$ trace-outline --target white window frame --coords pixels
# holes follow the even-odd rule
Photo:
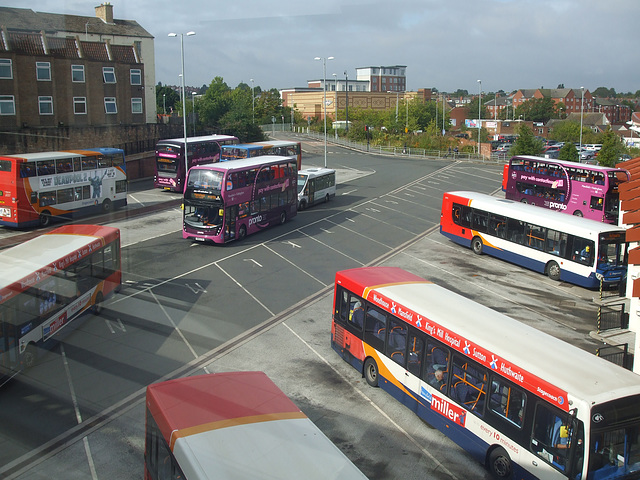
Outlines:
[[[40,115],[54,115],[53,102],[53,96],[38,96],[38,107]],[[51,108],[45,108],[49,106]]]
[[[77,115],[86,115],[87,113],[87,106],[86,97],[73,97],[73,104],[74,114]],[[78,107],[81,106],[83,111],[79,111]]]
[[[75,83],[85,83],[85,69],[84,65],[71,65],[71,72],[72,82]],[[77,79],[75,78],[75,74],[79,74],[78,73],[80,74],[82,78],[81,79]]]
[[[0,59],[0,79],[13,79],[12,59]],[[2,74],[8,67],[8,76],[3,76]]]
[[[0,116],[12,115],[16,115],[15,106],[15,97],[12,95],[0,95]]]
[[[130,69],[130,84],[133,85],[142,85],[142,76],[141,69]]]
[[[36,75],[37,81],[51,81],[51,66],[50,62],[36,62]]]
[[[114,97],[104,97],[105,113],[108,114],[117,114],[117,107],[116,98]],[[110,106],[113,106],[113,111],[110,111]]]
[[[135,97],[131,99],[131,108],[132,114],[140,114],[144,113],[143,108],[143,102],[141,97]]]
[[[115,67],[104,67],[102,68],[103,74],[103,80],[105,84],[112,84],[117,83],[115,72]]]

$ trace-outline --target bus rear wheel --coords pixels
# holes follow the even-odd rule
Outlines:
[[[491,453],[489,457],[489,469],[493,477],[497,479],[510,479],[512,472],[511,461],[506,451],[501,447],[496,447]]]
[[[330,195],[327,193],[325,197],[325,203],[328,203],[330,200]]]
[[[286,214],[287,213],[283,211],[280,215],[280,223],[281,225],[285,223],[287,218]]]
[[[364,375],[365,379],[370,386],[374,387],[378,387],[378,368],[375,360],[370,357],[366,359],[364,366]]]
[[[37,354],[35,344],[31,343],[27,345],[27,346],[23,355],[22,360],[24,367],[28,369],[36,365],[37,358]]]
[[[101,292],[97,292],[95,302],[93,306],[93,311],[94,315],[98,315],[101,313],[102,309],[102,304],[104,300],[103,295]]]
[[[303,211],[301,210],[305,210],[306,206],[306,202],[304,201],[302,201],[299,203],[298,210]]]
[[[41,227],[46,227],[50,226],[51,222],[51,214],[49,211],[45,210],[40,213],[39,218],[39,222]]]
[[[555,281],[559,281],[560,280],[561,270],[557,262],[553,261],[551,261],[547,266],[547,274],[549,278]]]
[[[112,209],[112,203],[110,199],[105,199],[102,205],[103,214],[104,213],[109,213]]]
[[[472,249],[475,254],[480,255],[483,253],[483,244],[482,240],[478,237],[474,237],[472,241],[471,246]]]

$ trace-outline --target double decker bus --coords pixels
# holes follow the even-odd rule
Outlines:
[[[336,170],[319,167],[305,169],[298,171],[298,209],[303,210],[306,208],[322,201],[326,203],[336,194]]]
[[[220,152],[223,145],[238,144],[238,137],[226,135],[211,135],[187,138],[186,160],[185,156],[185,138],[166,139],[160,140],[156,145],[156,157],[154,181],[154,187],[179,192],[184,192],[184,182],[188,169],[196,165],[220,162]]]
[[[228,372],[193,376],[148,385],[146,395],[145,480],[178,479],[199,480],[214,479],[255,479],[266,478],[283,480],[314,479],[322,480],[341,479],[367,479],[357,468],[323,433],[263,372]]]
[[[301,169],[301,157],[302,151],[300,142],[273,140],[275,141],[249,143],[223,147],[221,154],[221,161],[225,161],[257,157],[264,155],[291,156],[296,158],[298,171]]]
[[[515,156],[504,166],[502,187],[506,198],[607,223],[617,224],[619,212],[619,194],[618,187],[622,182],[629,181],[631,175],[626,170],[530,156]]]
[[[367,267],[336,272],[331,343],[337,353],[363,375],[369,385],[381,387],[425,421],[449,437],[489,469],[496,479],[583,479],[587,480],[636,479],[640,473],[640,383],[636,374],[401,269],[392,267]]]
[[[111,227],[91,225],[65,225],[14,247],[0,251],[0,262],[2,269],[0,280],[0,385],[25,368],[33,366],[42,347],[49,347],[60,332],[82,314],[91,310],[98,312],[103,301],[121,287],[120,230]]]
[[[107,212],[127,204],[127,179],[123,149],[80,150],[36,153],[0,156],[0,225],[18,228],[33,226],[48,226],[55,217],[69,218],[95,212]]]
[[[485,253],[547,275],[553,280],[561,280],[588,288],[619,286],[625,282],[627,271],[625,233],[623,228],[583,218],[567,216],[555,211],[543,209],[511,200],[498,198],[475,192],[446,192],[443,196],[440,225],[440,232],[458,244],[469,247],[477,254]]]
[[[183,229],[183,238],[218,243],[239,239],[277,224],[282,224],[297,214],[297,167],[295,158],[270,155],[209,165],[195,166],[189,170],[184,196]]]

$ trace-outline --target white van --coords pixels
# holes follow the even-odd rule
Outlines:
[[[298,172],[298,210],[302,210],[321,201],[328,202],[330,198],[335,196],[336,190],[336,170],[320,167],[304,169]]]

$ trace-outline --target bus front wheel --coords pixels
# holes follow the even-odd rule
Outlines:
[[[241,225],[239,228],[238,235],[238,240],[241,240],[245,238],[246,236],[246,227],[245,225]]]
[[[34,344],[30,342],[27,346],[23,355],[22,361],[25,368],[28,369],[32,367],[36,364],[37,356],[36,348]]]
[[[583,217],[583,213],[579,210],[577,210],[573,212],[573,215],[579,217]]]
[[[102,205],[103,214],[104,213],[109,213],[112,209],[112,203],[110,199],[105,199]]]
[[[553,261],[551,261],[547,266],[547,274],[549,278],[555,281],[559,281],[560,279],[561,270],[557,262]]]
[[[522,198],[520,201],[521,203],[528,204],[528,200],[526,198]]]
[[[496,447],[491,453],[489,457],[489,469],[493,477],[497,479],[507,479],[511,478],[512,470],[511,465],[511,461],[506,451],[501,447]]]
[[[102,304],[104,300],[103,295],[100,291],[96,295],[95,302],[93,306],[93,311],[94,315],[98,315],[101,313],[102,309]]]
[[[45,210],[40,213],[39,218],[39,222],[41,227],[48,227],[51,223],[51,214],[49,211]]]
[[[375,360],[370,357],[366,359],[364,366],[364,373],[365,379],[370,386],[374,387],[378,387],[378,368]]]
[[[325,197],[325,203],[328,203],[330,200],[330,195],[327,193]]]
[[[287,215],[286,217],[286,212],[282,211],[280,217],[280,223],[281,225],[285,223],[286,221]]]
[[[471,246],[472,249],[475,254],[480,255],[483,253],[483,244],[482,240],[478,237],[474,237],[472,241]]]
[[[298,210],[303,211],[301,210],[305,210],[306,206],[306,202],[304,201],[302,201],[299,203]]]

